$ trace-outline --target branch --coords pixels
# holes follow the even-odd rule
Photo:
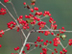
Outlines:
[[[12,5],[12,6],[17,18],[18,18],[18,15],[12,2],[9,3]]]
[[[21,54],[22,54],[22,52],[24,48],[29,37],[31,33],[32,32],[29,32],[24,42],[20,52],[18,53]]]
[[[65,47],[66,49],[69,45],[68,43],[67,46]]]
[[[70,33],[72,33],[72,31],[68,31],[58,30],[46,29],[42,29],[44,30],[36,30],[37,32],[40,31],[56,31],[54,32],[59,31]]]
[[[2,31],[4,32],[6,32],[13,29],[9,29],[9,28],[5,30]],[[12,28],[15,29],[17,27]],[[2,33],[1,31],[0,34]]]

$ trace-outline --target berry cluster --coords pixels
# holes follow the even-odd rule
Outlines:
[[[72,43],[72,39],[69,39],[69,44],[71,47]]]
[[[42,27],[43,29],[46,24],[46,22],[41,21],[37,24],[39,25],[39,28],[41,31]]]
[[[5,15],[6,13],[6,9],[2,8],[1,7],[0,14],[1,15]]]
[[[60,38],[56,37],[53,39],[54,43],[53,45],[55,46],[59,46],[57,45],[60,44]]]
[[[26,44],[27,50],[31,49],[30,48],[30,44]]]
[[[4,31],[2,29],[0,32],[0,36],[1,38],[3,34],[4,36]]]
[[[12,21],[8,23],[7,22],[8,28],[13,29],[15,27],[16,23]]]
[[[19,23],[23,26],[23,29],[29,29],[29,26],[28,25],[30,24],[26,23],[28,22],[22,19],[23,17],[21,14],[18,19],[17,19]]]

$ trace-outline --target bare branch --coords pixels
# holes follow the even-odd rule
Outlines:
[[[18,15],[12,2],[9,3],[12,5],[12,6],[17,18],[18,18]]]
[[[32,32],[29,32],[24,42],[20,52],[18,53],[21,54],[22,54],[22,52],[24,48],[29,37],[31,33]]]
[[[70,33],[72,33],[72,31],[70,31],[58,30],[46,29],[42,30],[36,30],[37,32],[40,31],[60,31]]]

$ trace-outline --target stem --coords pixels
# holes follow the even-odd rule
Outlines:
[[[22,35],[20,35],[21,41],[22,42],[22,46],[23,46],[23,38],[22,38]],[[21,33],[22,34],[22,33]]]
[[[69,45],[68,43],[67,46],[65,47],[66,49]]]
[[[32,32],[29,32],[24,42],[20,52],[19,54],[22,54],[22,52],[24,48],[29,37],[31,33]]]
[[[12,6],[17,18],[18,18],[18,15],[12,2],[9,3],[12,5]]]
[[[25,54],[27,54],[34,50],[35,49],[37,48],[35,46],[34,48],[30,50]]]
[[[55,30],[49,29],[45,29],[41,30],[36,30],[37,32],[40,31],[61,31],[59,30]],[[63,32],[72,33],[72,31],[66,31],[60,30],[63,31]]]
[[[9,28],[5,30],[2,31],[4,32],[6,32],[13,29],[10,29]],[[16,26],[13,28],[14,30],[16,27]],[[0,34],[2,33],[1,31]]]

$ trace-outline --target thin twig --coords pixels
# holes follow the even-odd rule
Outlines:
[[[12,6],[17,18],[18,18],[18,15],[12,2],[9,3],[12,5]]]
[[[8,32],[6,31],[13,30],[9,28],[4,30],[2,31],[4,32]],[[16,26],[13,28],[14,30],[16,27]],[[0,34],[2,33],[1,31]]]
[[[65,50],[69,45],[68,43],[67,46],[66,45]]]
[[[24,42],[20,52],[18,53],[21,54],[22,54],[22,52],[24,48],[29,37],[31,33],[32,32],[29,32]]]
[[[70,31],[58,30],[47,29],[43,29],[41,30],[36,30],[37,32],[40,31],[60,31],[70,33],[72,33],[72,31]]]
[[[32,42],[27,42],[27,43],[34,45],[36,44]],[[49,51],[54,52],[52,49],[48,48],[46,49],[51,50]],[[44,48],[46,47],[42,45],[41,47]],[[37,45],[41,45],[37,43],[36,43]],[[48,46],[47,44],[46,48],[47,46]]]
[[[35,49],[37,48],[35,47],[33,48],[26,53],[27,54],[34,50]]]
[[[39,19],[42,19],[47,18],[45,16],[41,18]]]
[[[20,36],[22,44],[23,47],[23,39],[21,34]],[[21,33],[22,35],[22,32]]]

